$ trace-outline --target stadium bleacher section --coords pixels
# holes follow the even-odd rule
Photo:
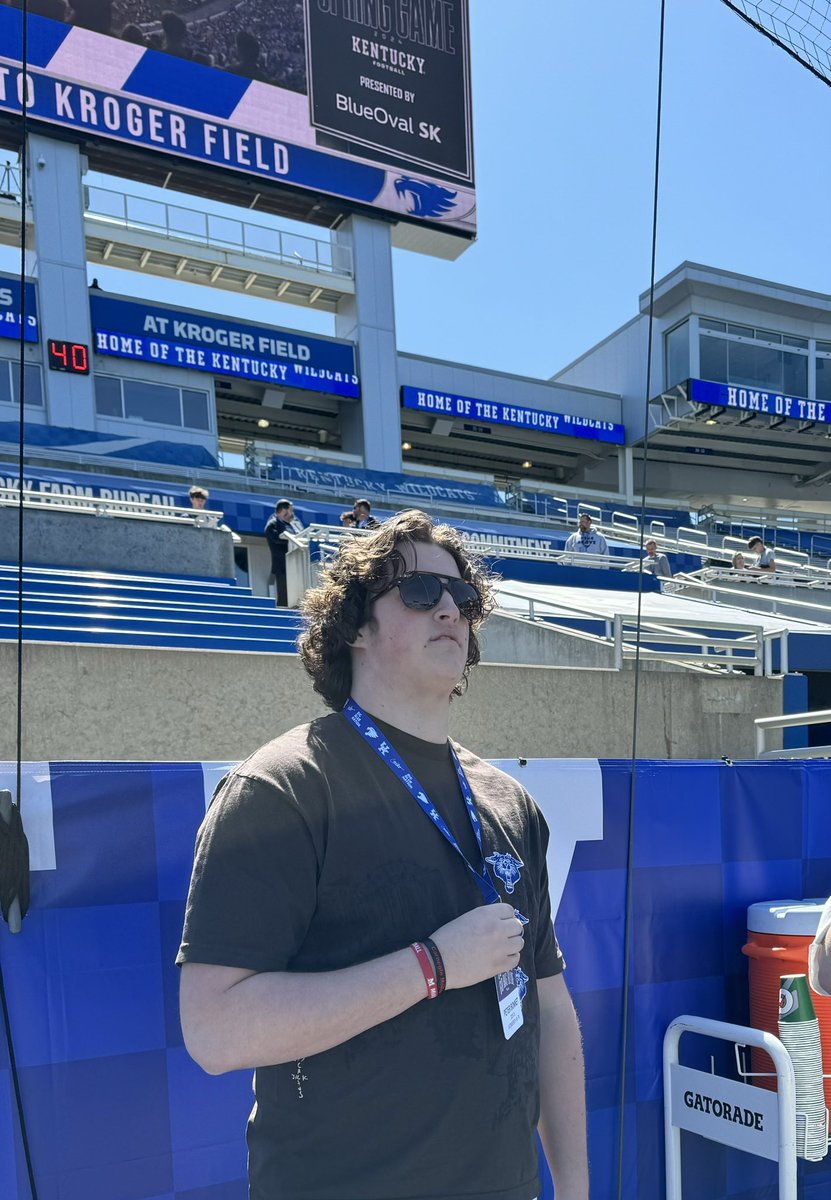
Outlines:
[[[148,577],[42,568],[24,569],[23,635],[26,642],[82,643],[103,646],[137,646],[173,649],[284,653],[294,653],[299,619],[294,611],[276,609],[272,600],[254,597],[250,590],[225,580],[169,577]],[[17,638],[17,566],[0,563],[0,641]]]

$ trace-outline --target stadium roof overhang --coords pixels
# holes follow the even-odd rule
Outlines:
[[[806,500],[810,495],[810,488],[831,482],[831,424],[766,412],[746,410],[699,402],[692,398],[691,380],[687,380],[656,396],[649,404],[648,456],[650,460],[720,469],[731,474],[731,492],[742,491],[741,475],[755,472],[786,477],[791,487],[806,489]],[[633,444],[643,452],[644,438]]]
[[[619,447],[615,444],[498,425],[492,425],[447,418],[402,407],[401,412],[402,439],[413,447],[404,456],[429,465],[458,470],[469,470],[498,477],[515,478],[528,475],[540,481],[563,483],[578,480],[584,470],[592,467],[617,454]]]

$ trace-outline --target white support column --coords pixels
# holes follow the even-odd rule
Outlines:
[[[92,354],[84,226],[84,212],[81,157],[76,145],[31,133],[28,141],[29,187],[33,209],[41,337],[44,349],[44,387],[49,424],[91,430],[95,428],[93,377],[50,371],[46,363],[46,342],[48,338],[84,343]]]
[[[625,503],[631,506],[635,505],[633,458],[633,451],[631,446],[622,446],[618,453],[618,491],[623,496]]]
[[[357,343],[362,396],[360,404],[352,407],[353,417],[346,403],[341,407],[344,449],[353,453],[362,453],[366,468],[396,472],[401,470],[401,432],[391,246],[391,226],[386,222],[355,215],[344,223],[336,235],[350,244],[353,252],[356,288],[355,295],[342,301],[336,320],[336,335]]]

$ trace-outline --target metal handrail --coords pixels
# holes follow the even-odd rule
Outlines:
[[[673,590],[683,595],[690,591],[705,592],[705,596],[697,595],[693,599],[705,599],[714,604],[744,605],[751,612],[768,613],[773,616],[798,620],[803,624],[816,626],[817,631],[828,632],[831,625],[831,604],[822,604],[791,596],[774,596],[716,585],[712,579],[736,578],[737,582],[752,582],[754,586],[760,583],[771,585],[778,581],[768,573],[758,576],[748,572],[729,572],[714,568],[706,568],[698,572],[677,575],[673,581]],[[813,595],[831,590],[831,580],[824,577],[817,579],[794,580],[792,576],[785,576],[781,582],[787,587],[803,589]],[[809,615],[800,615],[808,609]]]
[[[806,566],[810,564],[810,557],[807,553],[802,551],[777,548],[775,552],[775,559],[794,568],[801,566]],[[732,535],[725,535],[722,539],[722,549],[726,552],[754,553],[748,550],[747,542]]]
[[[769,751],[765,749],[766,734],[768,730],[790,728],[801,726],[831,723],[831,710],[816,710],[812,712],[807,712],[754,719],[757,758],[788,757],[831,757],[831,746],[813,747],[801,747],[793,750]]]
[[[766,632],[758,625],[716,621],[705,617],[694,622],[652,618],[641,621],[641,630],[647,634],[647,640],[701,647],[697,653],[685,656],[678,650],[656,650],[642,646],[640,653],[659,661],[672,662],[684,666],[705,662],[724,669],[740,668],[753,670],[756,675],[772,675],[772,643],[780,638],[780,674],[787,673],[787,630]],[[636,618],[627,614],[613,614],[610,618],[585,607],[526,595],[500,584],[496,594],[520,601],[526,607],[527,617],[513,609],[504,609],[497,600],[499,613],[539,623],[549,624],[544,615],[546,608],[552,617],[574,616],[580,619],[605,622],[606,636],[597,639],[615,648],[615,666],[620,669],[624,659],[635,655],[636,649],[624,636],[624,626],[636,624]],[[739,635],[734,638],[714,638],[701,630],[722,630]],[[752,653],[734,655],[733,650],[746,649]]]
[[[708,583],[712,581],[729,580],[741,582],[808,590],[825,590],[831,587],[831,575],[826,568],[805,567],[799,574],[789,571],[763,571],[750,567],[740,568],[715,567],[711,566],[701,568],[693,572],[679,574],[676,579]],[[784,602],[790,602],[784,597]]]
[[[772,675],[772,658],[766,643],[778,634],[766,634],[760,626],[736,624],[732,622],[704,621],[693,624],[658,618],[640,621],[641,639],[640,653],[644,648],[643,643],[656,641],[668,645],[698,647],[695,659],[731,668],[736,665],[744,669],[752,668],[756,675]],[[614,620],[616,652],[621,662],[625,656],[634,656],[639,648],[627,641],[626,629],[638,630],[638,619],[632,615],[616,614]],[[671,662],[678,658],[678,652],[657,650],[647,647]],[[709,630],[719,630],[738,636],[708,637]],[[701,627],[705,625],[707,632],[702,634]]]
[[[85,215],[89,218],[126,229],[159,234],[169,239],[269,260],[349,279],[354,277],[352,249],[348,245],[288,232],[273,227],[175,205],[167,202],[88,184],[85,189]]]
[[[73,512],[81,511],[91,515],[107,517],[117,516],[165,521],[179,521],[189,518],[195,526],[208,528],[217,528],[225,516],[221,511],[204,509],[199,510],[188,506],[168,506],[148,502],[46,493],[24,492],[23,508],[41,509],[47,508],[52,511]],[[0,506],[17,506],[20,502],[20,492],[18,488],[0,487]]]
[[[485,557],[516,558],[569,565],[613,567],[624,571],[632,562],[630,558],[586,554],[579,552],[565,552],[556,548],[544,547],[514,546],[491,540],[485,535],[462,532],[462,539],[466,549]],[[322,545],[331,544],[334,549],[346,538],[353,537],[356,533],[362,535],[371,531],[347,527],[312,524],[305,529],[300,536],[308,541],[319,541]]]
[[[0,168],[0,199],[8,199],[20,201],[22,197],[20,166],[12,163],[5,163]]]
[[[778,508],[752,507],[743,507],[733,510],[722,508],[716,509],[708,505],[706,510],[699,510],[699,520],[705,515],[707,520],[741,528],[747,527],[755,533],[760,527],[769,529],[772,533],[780,528],[786,531],[796,530],[831,533],[831,516],[807,510],[786,510]]]

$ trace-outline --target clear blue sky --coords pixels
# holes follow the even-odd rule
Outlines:
[[[471,17],[479,240],[454,264],[404,252],[395,252],[396,312],[400,350],[546,378],[634,315],[649,278],[660,1],[638,0],[472,0]],[[668,0],[658,246],[658,277],[686,259],[831,294],[831,255],[829,248],[831,89],[738,18],[719,0]],[[332,333],[331,319],[299,308],[146,278],[95,267],[102,286],[293,328]],[[10,251],[2,253],[0,266],[11,267]]]

